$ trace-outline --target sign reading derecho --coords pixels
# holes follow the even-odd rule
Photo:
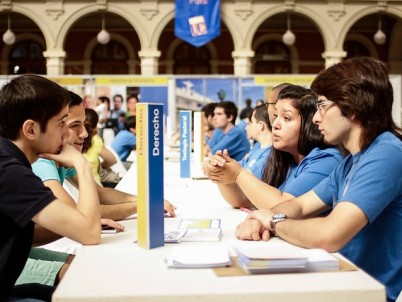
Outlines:
[[[163,105],[159,104],[138,103],[137,106],[137,162],[138,187],[137,211],[138,215],[137,221],[138,231],[138,245],[144,248],[150,249],[164,245],[164,216],[163,161]]]
[[[220,35],[220,0],[175,0],[175,35],[179,38],[194,46],[199,47],[206,44],[216,37]]]
[[[180,113],[180,171],[180,178],[190,178],[191,176],[190,170],[191,160],[191,126],[192,122],[191,115],[191,111],[186,111],[182,110]]]

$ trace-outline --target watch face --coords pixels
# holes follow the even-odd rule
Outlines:
[[[272,220],[281,220],[287,218],[287,215],[283,214],[276,214],[272,216]]]

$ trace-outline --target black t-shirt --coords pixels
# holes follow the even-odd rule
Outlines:
[[[15,145],[8,140],[0,137],[0,248],[0,298],[8,296],[23,268],[27,259],[32,245],[34,225],[31,219],[51,202],[55,200],[56,198],[50,189],[44,186],[41,180],[32,171],[30,163],[22,151]]]

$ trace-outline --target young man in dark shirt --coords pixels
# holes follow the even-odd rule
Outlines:
[[[66,122],[68,111],[68,96],[66,90],[44,77],[32,75],[24,75],[10,81],[0,90],[0,172],[0,227],[2,231],[0,237],[0,301],[18,301],[19,298],[34,298],[42,300],[49,300],[52,289],[45,291],[47,295],[41,295],[42,286],[32,284],[14,287],[15,282],[24,266],[33,242],[33,235],[35,223],[53,232],[70,238],[83,244],[98,244],[100,240],[100,212],[95,183],[91,167],[80,152],[64,142],[68,134]],[[43,185],[42,181],[32,173],[31,165],[39,156],[53,160],[66,167],[76,168],[80,186],[87,188],[80,192],[77,208],[73,208],[55,197],[51,190]]]

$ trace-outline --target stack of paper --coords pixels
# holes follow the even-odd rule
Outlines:
[[[310,250],[306,250],[308,257],[306,268],[307,271],[330,271],[339,270],[339,261],[336,257],[322,249],[308,249]]]
[[[307,272],[328,271],[339,270],[339,260],[329,253],[322,249],[306,249],[291,245],[268,245],[249,245],[235,246],[234,248],[238,256],[238,261],[241,267],[243,268],[248,272],[253,274],[262,273],[301,272]]]
[[[234,248],[238,256],[238,262],[244,269],[250,273],[265,273],[288,272],[300,271],[306,268],[308,256],[299,248],[286,245],[285,246],[279,245],[262,245],[258,246],[252,245],[243,245],[241,246],[235,246]]]
[[[167,260],[167,264],[169,268],[206,268],[228,266],[232,263],[228,252],[225,246],[203,246],[197,245],[199,246],[178,246],[173,249],[170,254]]]

